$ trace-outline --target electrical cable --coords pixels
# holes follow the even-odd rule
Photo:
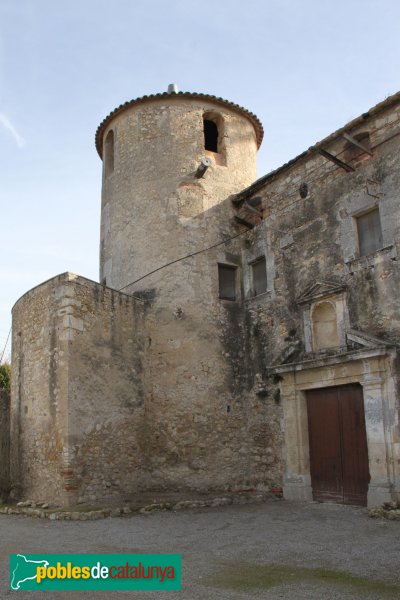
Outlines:
[[[228,243],[234,239],[249,232],[247,228],[246,230],[218,242],[210,246],[176,259],[157,268],[147,273],[134,281],[127,284],[119,289],[119,292],[135,284],[149,276],[169,266],[207,251],[224,244]],[[315,181],[321,177],[316,177],[310,180],[308,178],[309,175],[314,173],[327,166],[326,160],[307,173],[307,184],[309,185]],[[298,194],[298,186],[293,183],[292,188],[296,188],[296,193],[276,195],[268,198],[269,200],[273,199],[275,201],[280,198],[288,199]],[[267,224],[265,219],[255,226],[256,227],[262,224],[267,228],[282,234],[287,236],[293,229],[285,231],[277,229],[272,226]],[[398,132],[393,135],[383,140],[378,144],[371,149],[373,149],[400,134],[400,132]],[[332,168],[327,170],[322,176],[327,176],[338,168],[332,164]],[[301,198],[285,206],[285,210],[289,207],[301,201]],[[348,149],[344,149],[336,155],[338,157],[345,153]]]
[[[11,332],[11,326],[10,328],[7,337],[5,345],[3,349],[3,351],[0,360],[0,364],[2,363],[3,359],[7,346]]]

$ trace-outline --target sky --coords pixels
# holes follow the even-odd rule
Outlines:
[[[67,0],[0,0],[0,360],[11,323],[11,308],[22,294],[51,277],[68,270],[97,281],[100,213],[101,163],[94,146],[94,134],[100,122],[119,104],[139,96],[166,91],[169,83],[175,82],[180,90],[218,95],[253,111],[264,125],[265,135],[258,162],[258,178],[284,163],[400,89],[400,3],[396,0],[246,0],[167,0]],[[6,346],[3,358],[10,357],[10,344]]]

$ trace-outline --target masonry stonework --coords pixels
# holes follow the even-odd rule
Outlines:
[[[400,498],[399,373],[397,350],[400,341],[399,284],[399,173],[400,95],[393,96],[282,167],[254,182],[256,149],[262,138],[262,128],[255,115],[225,100],[201,94],[168,93],[127,102],[108,116],[99,127],[95,144],[104,161],[99,284],[70,274],[61,275],[25,294],[13,310],[13,350],[11,478],[14,495],[65,503],[120,501],[144,491],[209,492],[226,490],[283,488],[287,499],[311,499],[313,483],[310,468],[306,391],[355,383],[363,385],[370,479],[367,502],[371,505]],[[378,210],[380,228],[372,252],[361,253],[358,217]],[[231,269],[235,289],[232,298],[222,298],[218,264]],[[213,121],[218,131],[218,151],[209,151],[204,135],[204,119]],[[265,264],[266,280],[257,285],[255,263]]]
[[[10,421],[10,396],[7,390],[0,390],[0,498],[6,498],[10,490],[10,475],[9,471],[10,455]]]
[[[144,363],[143,302],[67,272],[52,279],[24,295],[15,306],[13,312],[13,371],[11,420],[12,455],[11,470],[14,489],[35,501],[50,499],[62,505],[119,496],[142,482],[145,477],[145,450],[142,437],[142,425],[144,410]]]
[[[261,354],[262,374],[267,387],[274,380],[282,379],[281,389],[285,427],[285,460],[284,491],[287,498],[311,498],[307,418],[304,390],[358,382],[363,385],[371,478],[368,501],[371,505],[390,500],[399,494],[399,461],[398,457],[399,419],[398,372],[396,352],[400,339],[399,280],[399,261],[400,225],[399,196],[400,174],[398,166],[400,123],[399,94],[354,121],[290,163],[258,181],[235,199],[236,210],[244,218],[247,203],[257,200],[259,207],[266,215],[262,223],[253,229],[241,245],[249,329],[258,331],[263,343],[249,347],[255,361]],[[377,250],[365,256],[360,255],[357,231],[357,216],[378,208],[382,232],[382,242]],[[316,343],[314,314],[320,302],[330,303],[336,314],[336,342],[323,348]],[[356,147],[356,158],[350,164],[354,170],[347,171],[319,154],[320,148],[345,159],[347,143],[343,136],[346,132],[356,139],[360,132],[369,132],[371,156]],[[267,257],[267,277],[271,283],[265,296],[251,297],[249,266],[252,260],[264,252]],[[375,398],[374,425],[370,425],[371,398]],[[308,189],[306,197],[300,194],[302,184]],[[321,333],[327,342],[329,337],[327,329]]]

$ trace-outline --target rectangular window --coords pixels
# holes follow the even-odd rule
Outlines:
[[[372,253],[383,247],[381,224],[380,222],[379,209],[377,208],[369,212],[356,218],[357,226],[360,256],[364,256]]]
[[[267,280],[266,265],[266,261],[265,257],[260,257],[255,261],[251,263],[252,287],[254,296],[259,295],[265,293],[267,290]]]
[[[219,291],[219,298],[229,300],[236,300],[236,272],[237,268],[233,266],[224,264],[218,264]]]

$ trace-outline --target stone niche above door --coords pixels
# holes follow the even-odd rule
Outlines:
[[[346,331],[349,326],[349,321],[346,297],[346,289],[342,284],[324,280],[316,282],[305,290],[297,300],[303,309],[304,343],[306,353],[315,353],[322,352],[336,348],[342,348],[346,347]]]

